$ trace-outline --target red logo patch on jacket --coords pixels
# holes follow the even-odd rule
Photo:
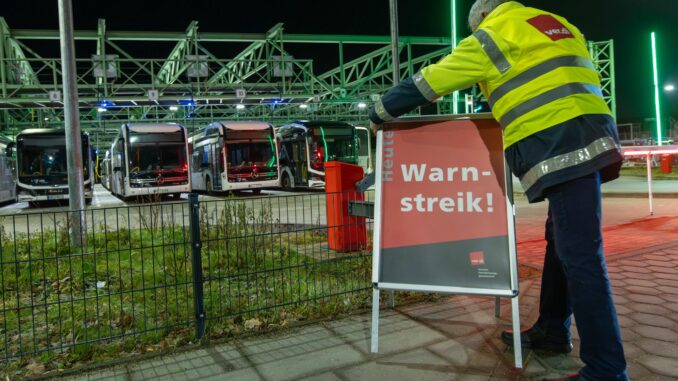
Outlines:
[[[537,29],[543,33],[552,40],[555,41],[562,39],[569,38],[574,38],[573,34],[568,28],[555,18],[550,15],[540,15],[530,19],[526,21]]]

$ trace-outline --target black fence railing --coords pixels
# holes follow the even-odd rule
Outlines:
[[[197,196],[189,197],[189,202],[145,204],[82,211],[87,224],[82,237],[83,247],[71,246],[69,211],[0,216],[0,362],[27,355],[74,353],[91,350],[93,346],[134,348],[141,343],[157,343],[169,337],[193,340],[208,336],[217,337],[239,331],[237,325],[250,326],[284,324],[292,320],[314,318],[351,310],[365,305],[370,287],[371,259],[368,248],[370,220],[344,216],[344,203],[364,194],[335,194],[314,193],[272,197],[232,198],[199,202]]]

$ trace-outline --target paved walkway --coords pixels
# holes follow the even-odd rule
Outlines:
[[[451,296],[431,303],[397,306],[395,310],[383,309],[381,317],[380,354],[369,353],[370,315],[366,313],[334,321],[320,322],[277,334],[235,340],[208,347],[134,362],[67,378],[72,381],[187,380],[314,380],[318,381],[357,380],[525,380],[572,373],[582,366],[577,356],[579,341],[573,328],[575,351],[569,355],[553,355],[542,352],[524,351],[525,367],[521,370],[513,369],[513,352],[498,339],[500,331],[510,327],[510,303],[503,301],[501,318],[494,318],[494,299],[485,297]],[[605,247],[632,380],[678,380],[678,200],[666,200],[658,205],[658,216],[646,217],[646,203],[641,199],[605,200],[605,213],[610,215],[604,231]],[[518,210],[519,260],[527,278],[521,280],[521,320],[525,326],[537,318],[540,280],[544,242],[541,238],[545,203],[534,205],[524,205]]]

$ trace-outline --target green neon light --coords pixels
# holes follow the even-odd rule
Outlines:
[[[321,134],[324,146],[325,152],[324,157],[324,161],[327,162],[327,159],[329,155],[328,147],[327,142],[325,138],[325,135],[323,127],[320,127]]]
[[[456,0],[451,0],[451,29],[452,27],[451,34],[451,43],[453,50],[457,45],[457,17],[456,4]],[[453,94],[453,113],[458,115],[459,111],[458,108],[459,92],[455,91]]]
[[[275,164],[277,159],[276,157],[276,153],[275,146],[273,140],[270,135],[267,135],[268,140],[271,146],[272,153],[272,157],[271,158],[267,164],[267,167],[271,167]]]
[[[657,52],[656,45],[656,41],[655,32],[652,32],[651,35],[652,51],[653,65],[653,73],[655,97],[655,106],[657,126],[657,145],[662,145],[661,119],[660,106],[658,76]]]

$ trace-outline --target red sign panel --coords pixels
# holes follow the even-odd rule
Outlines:
[[[404,124],[396,130],[384,131],[382,184],[383,204],[388,206],[382,211],[384,220],[388,221],[389,229],[383,232],[382,247],[388,248],[507,235],[504,182],[503,151],[501,136],[495,121],[449,121],[423,125],[416,123]]]
[[[381,187],[380,229],[379,282],[383,283],[508,290],[511,286],[509,236],[502,134],[501,128],[496,121],[489,119],[444,121],[400,121],[386,125],[382,134],[380,183]]]

